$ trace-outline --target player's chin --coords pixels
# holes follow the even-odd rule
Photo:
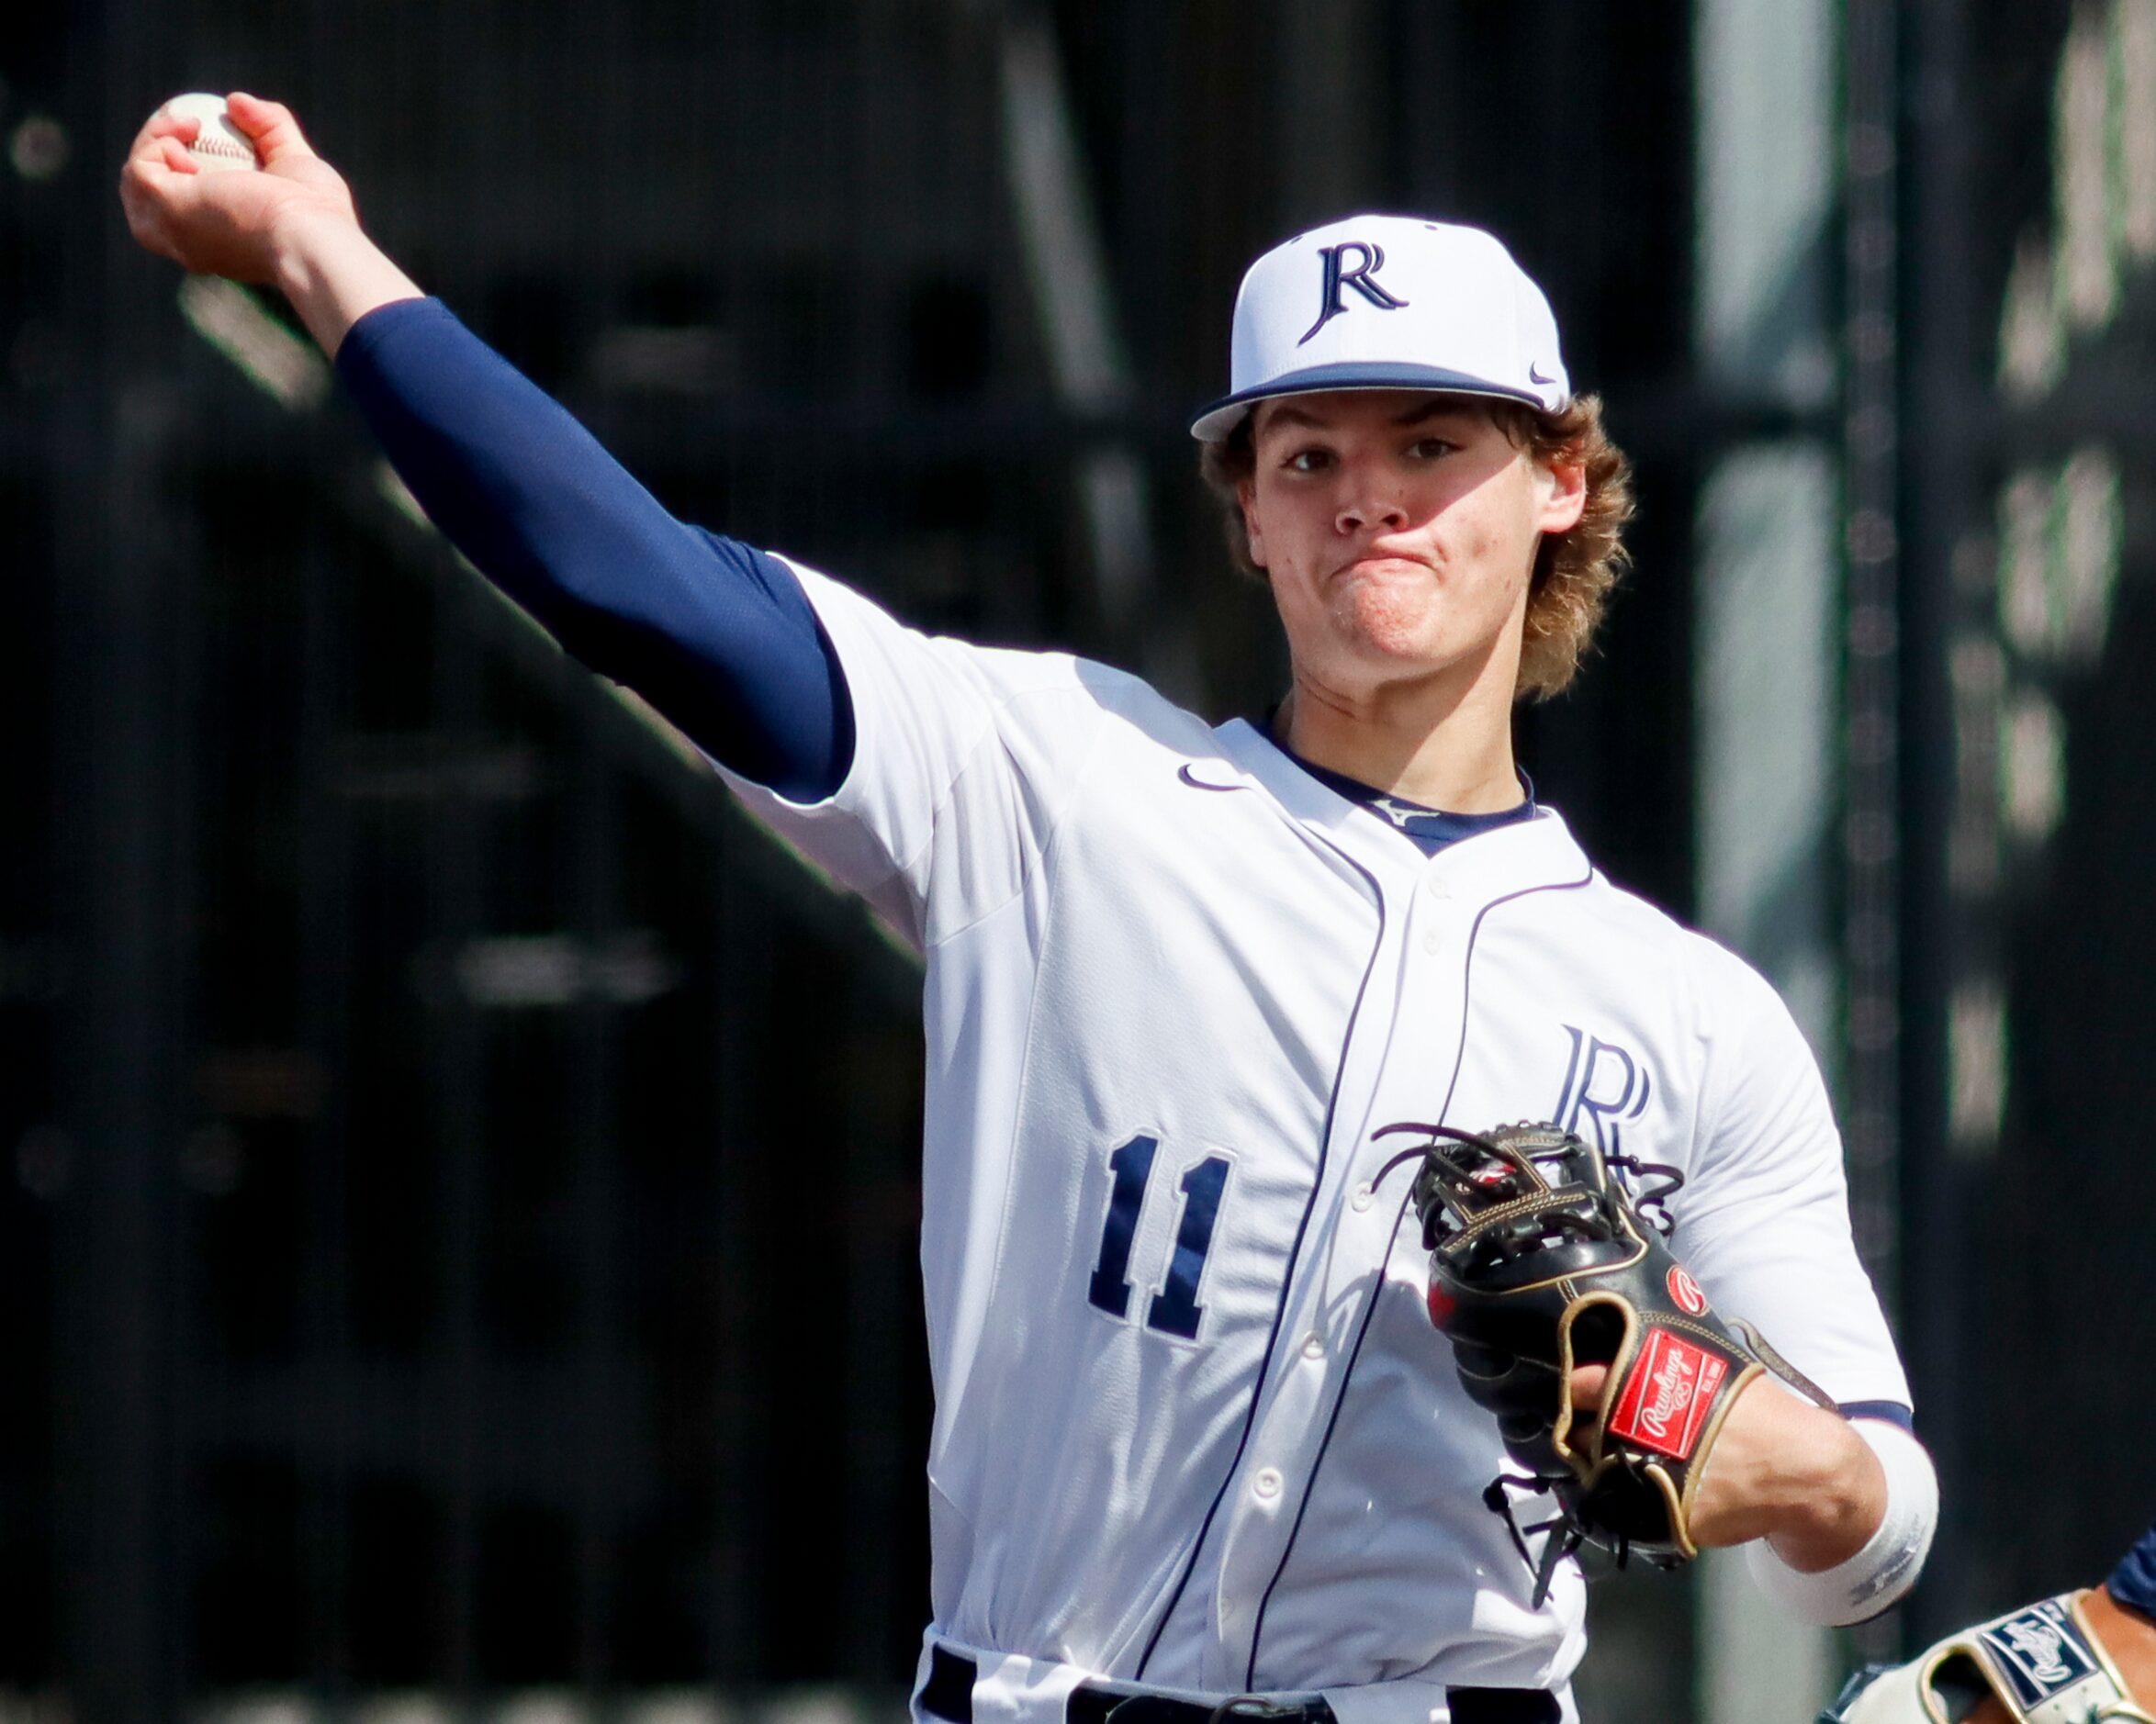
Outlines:
[[[1445,636],[1445,608],[1428,570],[1421,570],[1420,579],[1406,576],[1348,580],[1336,585],[1331,610],[1334,629],[1355,646],[1358,655],[1405,662],[1426,660],[1442,646]]]

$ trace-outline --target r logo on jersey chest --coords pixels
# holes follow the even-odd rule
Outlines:
[[[1625,1046],[1569,1024],[1563,1026],[1570,1042],[1570,1054],[1559,1098],[1549,1117],[1560,1128],[1593,1141],[1606,1155],[1620,1151],[1622,1126],[1643,1116],[1656,1085],[1647,1060]]]

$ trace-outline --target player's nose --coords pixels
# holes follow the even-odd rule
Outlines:
[[[1350,485],[1343,493],[1335,519],[1336,531],[1345,536],[1370,531],[1391,532],[1406,527],[1409,518],[1403,500],[1395,488],[1375,481]]]

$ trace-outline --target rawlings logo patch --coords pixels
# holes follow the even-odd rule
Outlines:
[[[1982,1632],[1982,1641],[1993,1664],[2009,1678],[2025,1710],[2097,1674],[2097,1666],[2072,1621],[2055,1601],[2048,1601],[2004,1618]]]
[[[1667,1279],[1668,1288],[1672,1300],[1687,1314],[1696,1316],[1703,1315],[1708,1307],[1708,1301],[1696,1281],[1681,1265],[1671,1267]]]
[[[1640,1360],[1609,1423],[1610,1433],[1630,1443],[1684,1461],[1692,1453],[1715,1395],[1729,1370],[1726,1361],[1667,1330],[1651,1329]]]

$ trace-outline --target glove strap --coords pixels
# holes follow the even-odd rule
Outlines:
[[[1745,1342],[1767,1368],[1792,1388],[1825,1410],[1839,1412],[1838,1405],[1806,1376],[1798,1371],[1767,1341],[1755,1327],[1743,1318],[1730,1319],[1729,1326]]]

